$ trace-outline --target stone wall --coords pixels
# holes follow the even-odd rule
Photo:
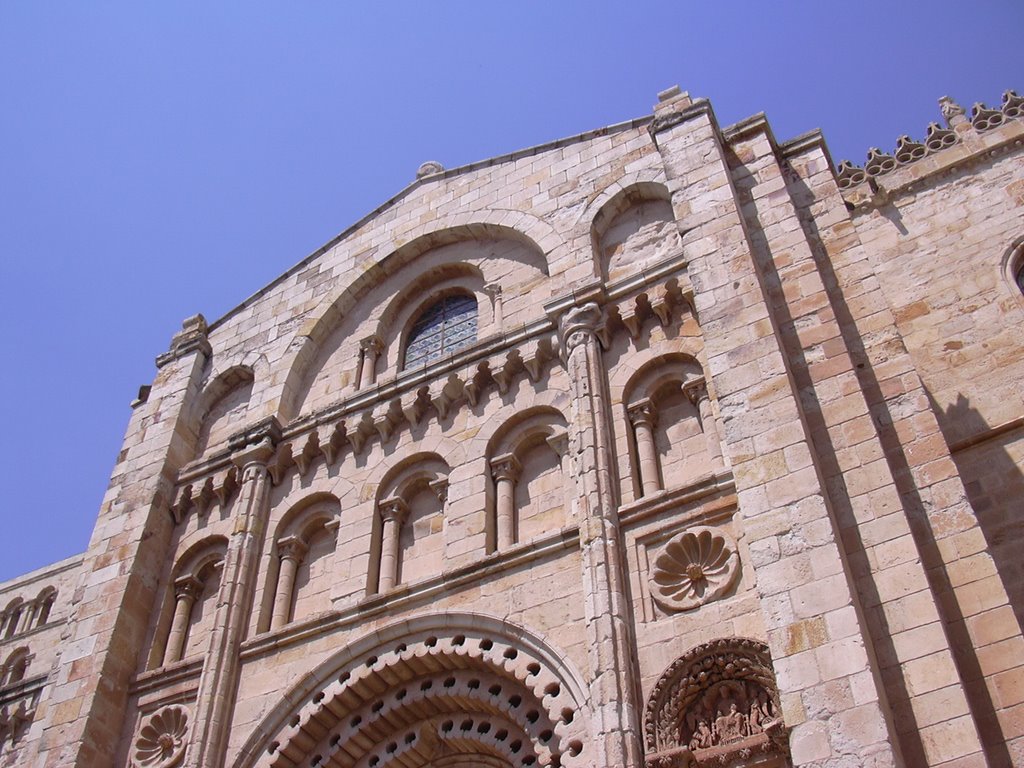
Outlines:
[[[653,116],[449,171],[428,163],[405,190],[211,326],[200,315],[187,320],[139,401],[87,554],[60,576],[62,634],[27,737],[0,758],[35,765],[235,766],[444,766],[927,765],[1008,765],[1020,763],[1020,564],[1012,554],[1021,482],[1021,296],[1012,279],[1021,197],[1020,116],[1012,93],[999,113],[979,108],[970,120],[944,101],[949,127],[933,126],[923,144],[902,137],[894,157],[872,149],[866,168],[832,164],[820,135],[778,143],[761,115],[722,129],[708,103],[675,90],[661,94]],[[407,356],[414,339],[427,358]]]

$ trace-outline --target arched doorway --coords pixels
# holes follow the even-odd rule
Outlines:
[[[483,615],[424,616],[390,627],[353,644],[322,665],[284,699],[300,705],[279,705],[255,731],[235,764],[236,768],[480,768],[530,768],[534,766],[586,766],[587,716],[583,686],[568,664],[542,640],[519,628]]]

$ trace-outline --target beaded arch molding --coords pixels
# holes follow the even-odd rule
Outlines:
[[[391,766],[462,765],[458,761],[472,756],[501,768],[587,765],[588,716],[585,691],[580,677],[566,660],[543,640],[522,628],[483,614],[434,614],[396,623],[360,639],[327,660],[290,691],[249,737],[233,768],[289,768],[308,765],[360,768],[387,768]]]

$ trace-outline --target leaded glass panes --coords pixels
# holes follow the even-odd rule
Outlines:
[[[469,346],[476,341],[477,325],[477,305],[475,297],[463,295],[453,295],[440,300],[423,311],[412,328],[406,348],[405,367],[409,368],[426,364],[441,357]]]

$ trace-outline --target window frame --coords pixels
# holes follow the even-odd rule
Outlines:
[[[432,296],[418,306],[407,325],[407,330],[402,335],[399,363],[399,371],[404,371],[424,367],[444,358],[474,346],[479,340],[481,325],[480,299],[475,292],[460,286]],[[445,331],[449,329],[446,317],[442,317],[439,333],[441,339],[438,352],[431,358],[429,349],[422,357],[417,357],[415,362],[410,363],[409,356],[410,349],[424,335],[416,336],[417,327],[430,312],[456,299],[464,300],[467,306],[471,304],[473,329],[472,338],[457,340],[454,346],[448,347],[444,340]],[[449,326],[455,328],[462,324],[461,320]]]

